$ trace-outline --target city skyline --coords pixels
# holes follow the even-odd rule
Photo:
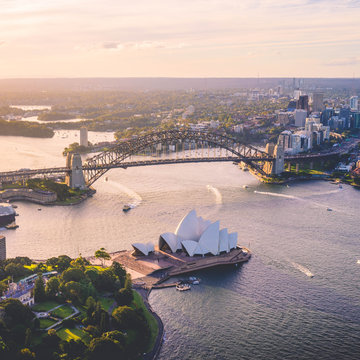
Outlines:
[[[309,1],[297,0],[290,3],[283,1],[246,1],[239,3],[230,0],[220,1],[153,1],[117,2],[110,0],[101,3],[97,1],[54,1],[50,3],[44,1],[26,2],[22,0],[13,1],[1,0],[2,11],[0,29],[1,78],[42,77],[240,77],[343,77],[351,78],[359,76],[357,68],[360,63],[360,41],[357,35],[360,27],[357,20],[360,7],[360,1]]]

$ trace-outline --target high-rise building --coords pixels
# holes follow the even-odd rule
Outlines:
[[[350,99],[350,109],[356,111],[358,110],[358,96],[352,96]]]
[[[294,113],[295,126],[302,127],[306,126],[305,125],[306,120],[307,116],[307,111],[302,109],[296,109]]]
[[[1,235],[0,236],[0,261],[2,261],[6,260],[6,240],[5,236]]]
[[[315,112],[321,112],[323,109],[324,108],[323,101],[324,94],[319,92],[314,92],[313,94],[313,98],[312,111]]]
[[[294,99],[298,100],[301,95],[301,90],[297,89],[295,90],[294,91],[294,96],[293,94],[294,98]]]
[[[87,147],[88,145],[88,131],[86,127],[81,127],[80,130],[80,145],[83,146]]]
[[[309,111],[309,100],[308,95],[300,95],[300,96],[297,102],[297,109],[302,109],[307,111],[308,113]]]

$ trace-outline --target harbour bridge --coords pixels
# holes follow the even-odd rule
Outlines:
[[[110,169],[167,164],[205,162],[231,161],[237,163],[242,162],[253,171],[261,176],[267,176],[273,174],[278,174],[284,171],[284,161],[314,160],[324,157],[338,155],[338,153],[312,154],[284,157],[282,150],[275,153],[258,149],[250,145],[244,144],[234,138],[207,131],[196,131],[187,129],[169,130],[149,133],[145,135],[118,142],[106,150],[82,162],[80,155],[76,154],[68,154],[65,167],[58,167],[39,169],[21,169],[16,171],[0,172],[0,183],[15,181],[41,176],[65,176],[70,187],[81,187],[90,186]]]

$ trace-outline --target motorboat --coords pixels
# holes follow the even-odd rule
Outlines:
[[[125,204],[123,208],[123,212],[128,212],[130,209],[131,211],[131,209],[130,205],[126,204]]]
[[[200,284],[200,279],[195,277],[189,277],[189,282],[194,285],[196,285]]]
[[[18,228],[20,226],[18,225],[14,222],[13,223],[6,225],[5,226],[6,229],[10,230],[14,230]]]
[[[327,211],[332,211],[332,209],[331,208],[327,208]]]
[[[190,284],[180,283],[176,285],[176,290],[180,291],[184,291],[191,290],[191,288]]]

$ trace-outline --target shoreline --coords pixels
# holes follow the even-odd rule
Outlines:
[[[74,202],[69,202],[69,203],[56,200],[54,201],[48,201],[40,200],[32,196],[33,195],[29,192],[28,194],[24,195],[19,195],[15,194],[5,198],[6,199],[1,199],[1,193],[0,196],[0,200],[4,202],[10,203],[15,202],[28,202],[40,205],[47,206],[70,206],[77,205],[83,202],[94,195],[96,192],[95,188],[90,187],[87,192],[83,194],[78,198],[75,199]],[[30,189],[25,188],[25,189],[30,190]]]

